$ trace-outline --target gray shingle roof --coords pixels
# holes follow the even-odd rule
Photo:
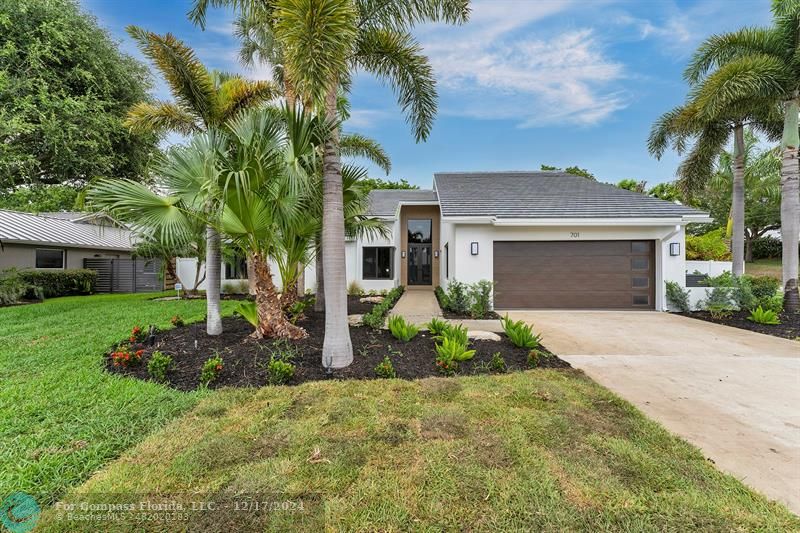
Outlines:
[[[369,214],[373,216],[384,217],[393,217],[400,202],[437,202],[437,196],[436,191],[432,190],[382,190],[374,190],[369,193],[369,204],[370,202]]]
[[[562,172],[521,171],[521,172],[435,173],[435,185],[438,192],[442,215],[446,217],[471,216],[488,216],[500,218],[618,218],[704,216],[706,213],[681,205],[661,200]]]
[[[4,210],[0,210],[0,241],[7,243],[15,243],[79,248],[102,249],[128,251],[132,249],[133,236],[131,231],[114,227],[110,225],[105,226],[78,223],[58,218],[39,216],[27,213]]]

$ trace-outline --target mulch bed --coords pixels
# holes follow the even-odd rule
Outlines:
[[[448,319],[452,319],[469,320],[478,319],[470,314],[463,314],[455,313],[446,309],[442,308],[442,314],[444,318]],[[481,320],[497,320],[501,318],[498,314],[493,311],[489,311],[485,316],[479,319]]]
[[[296,366],[296,373],[288,385],[295,385],[308,381],[328,379],[321,361],[324,327],[324,313],[309,311],[299,323],[310,335],[301,341],[257,340],[249,337],[253,330],[251,325],[239,317],[223,318],[224,334],[212,337],[205,335],[205,323],[201,322],[158,333],[154,347],[143,346],[145,352],[141,366],[128,368],[114,367],[108,355],[106,365],[109,371],[145,380],[150,379],[146,368],[151,352],[158,350],[173,357],[173,366],[168,375],[168,385],[179,390],[193,390],[199,387],[200,369],[206,360],[218,354],[224,360],[224,368],[216,381],[209,387],[260,387],[268,383],[266,365],[273,351],[290,347],[296,352],[293,362]],[[399,378],[413,379],[440,375],[435,364],[435,340],[424,330],[408,343],[399,342],[386,330],[377,330],[364,326],[350,328],[354,351],[354,361],[349,367],[333,372],[333,379],[376,379],[374,369],[388,354]],[[471,348],[477,350],[473,359],[460,364],[459,375],[468,375],[488,371],[482,366],[489,362],[495,352],[501,352],[509,371],[526,370],[529,350],[517,348],[501,334],[502,341],[471,340]],[[539,367],[566,368],[569,364],[539,347],[546,355],[540,359]],[[349,314],[366,312],[373,304],[360,304],[356,298],[350,298]]]
[[[681,315],[710,322],[752,331],[783,338],[794,339],[800,337],[800,313],[789,314],[784,312],[778,317],[782,324],[774,325],[760,324],[747,319],[749,312],[743,311],[733,312],[730,316],[723,318],[714,318],[708,311],[695,311],[697,312],[680,313]]]

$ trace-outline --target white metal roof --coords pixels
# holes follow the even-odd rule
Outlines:
[[[0,242],[76,248],[104,249],[126,251],[132,250],[135,240],[131,231],[108,225],[87,224],[59,218],[39,216],[32,214],[6,210],[0,210]]]

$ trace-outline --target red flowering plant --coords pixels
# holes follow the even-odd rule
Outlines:
[[[129,339],[131,343],[143,342],[147,338],[147,333],[139,326],[137,325],[132,328],[130,337]]]
[[[144,352],[144,350],[140,349],[135,351],[131,351],[130,347],[124,346],[120,346],[110,355],[114,366],[119,366],[125,368],[132,366],[137,366],[141,363]]]
[[[173,326],[177,327],[184,326],[185,323],[183,319],[180,315],[176,315],[171,318],[171,322]]]

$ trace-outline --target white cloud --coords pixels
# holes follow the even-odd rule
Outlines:
[[[432,62],[436,76],[445,91],[453,93],[445,113],[484,118],[516,119],[521,127],[532,127],[560,123],[587,125],[601,121],[626,105],[624,93],[611,87],[625,75],[621,64],[606,57],[602,42],[591,29],[581,28],[548,34],[536,23],[569,7],[571,2],[538,3],[503,2],[477,3],[469,26],[422,36],[425,50]]]
[[[385,120],[391,118],[393,114],[383,110],[373,109],[353,108],[350,112],[350,118],[345,122],[345,128],[368,129],[375,127],[379,121]]]

